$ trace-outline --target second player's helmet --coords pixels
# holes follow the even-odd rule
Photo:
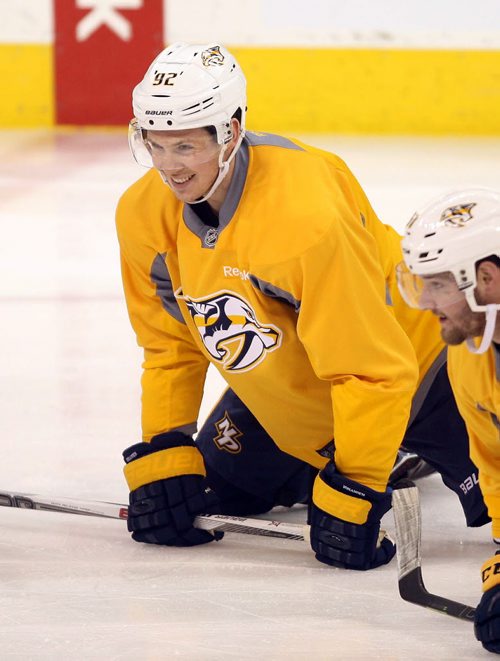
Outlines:
[[[243,134],[245,127],[246,99],[246,82],[244,74],[233,56],[222,45],[190,45],[182,43],[176,43],[162,51],[155,59],[146,73],[143,80],[133,89],[133,112],[139,128],[154,130],[179,130],[214,126],[217,133],[217,141],[221,146],[231,139],[230,119],[240,110],[240,123]]]
[[[500,256],[500,192],[484,189],[470,189],[440,197],[413,215],[406,227],[402,243],[403,257],[409,272],[418,276],[448,272],[452,273],[460,290],[473,292],[476,282],[476,262],[493,254]],[[471,307],[476,310],[477,304],[474,298]]]
[[[396,270],[399,288],[407,303],[414,307],[426,307],[422,304],[424,287],[422,277],[448,273],[453,286],[439,292],[442,301],[449,291],[449,304],[457,300],[457,296],[465,295],[469,307],[476,312],[491,312],[500,306],[482,304],[476,300],[475,291],[477,283],[476,270],[477,261],[495,255],[500,258],[500,193],[492,190],[477,188],[446,195],[435,200],[413,215],[406,227],[402,245],[404,263],[399,264]]]

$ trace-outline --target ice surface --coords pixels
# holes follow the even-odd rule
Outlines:
[[[0,659],[91,659],[156,661],[166,659],[372,659],[397,660],[489,658],[474,638],[471,625],[402,601],[398,595],[396,564],[361,574],[321,566],[304,543],[227,534],[221,543],[187,550],[149,547],[131,542],[123,522],[1,508],[0,513]],[[122,298],[114,215],[117,197],[142,172],[130,161],[124,132],[13,131],[0,133],[0,364],[2,368],[0,407],[1,456],[0,489],[124,502],[128,496],[122,474],[121,450],[139,439],[139,383],[141,354],[135,343]],[[298,136],[339,153],[353,169],[382,219],[401,229],[414,210],[439,193],[474,184],[499,188],[500,139],[396,138]],[[423,574],[428,590],[474,606],[480,595],[479,567],[493,550],[488,529],[467,530],[457,498],[434,475],[420,482],[423,511]],[[220,377],[210,371],[201,417],[205,416],[222,388]],[[306,514],[298,509],[274,515],[300,522]],[[394,527],[390,514],[383,523],[390,532]]]

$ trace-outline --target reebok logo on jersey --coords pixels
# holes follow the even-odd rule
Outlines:
[[[254,311],[247,301],[230,291],[222,291],[200,299],[193,299],[177,292],[175,296],[184,300],[205,348],[214,362],[226,371],[237,372],[247,371],[257,366],[272,351],[281,346],[282,332],[272,324],[263,325],[257,318]]]
[[[250,274],[245,270],[240,270],[239,268],[226,265],[224,265],[223,270],[224,276],[229,278],[233,277],[237,277],[242,278],[240,279],[244,281],[249,280]]]
[[[222,419],[216,422],[215,425],[218,434],[213,440],[218,449],[226,451],[232,454],[236,454],[241,452],[242,446],[238,439],[244,434],[234,425],[226,410]]]

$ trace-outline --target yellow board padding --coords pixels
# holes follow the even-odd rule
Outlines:
[[[0,106],[0,127],[41,127],[52,126],[54,122],[54,108],[55,104],[54,95],[53,68],[53,47],[49,44],[40,45],[28,44],[0,44],[0,77],[2,88],[2,102]]]
[[[163,479],[185,475],[195,474],[205,476],[206,474],[203,458],[199,450],[194,447],[182,446],[151,453],[131,462],[124,467],[124,472],[127,483],[131,491],[150,483]]]
[[[248,125],[251,129],[292,134],[319,132],[353,134],[466,135],[500,135],[500,51],[486,50],[337,49],[319,48],[255,48],[229,46],[240,62],[248,79],[249,103]],[[2,103],[0,107],[0,127],[45,127],[54,124],[55,104],[53,44],[2,44],[0,48],[0,72],[2,83]]]
[[[369,501],[342,493],[330,487],[318,476],[314,482],[313,491],[313,501],[315,505],[325,512],[345,521],[357,524],[365,524],[373,504]]]
[[[245,71],[248,81],[248,127],[263,131],[277,131],[295,134],[305,132],[328,132],[354,134],[413,134],[500,135],[500,51],[481,50],[326,49],[240,48],[230,47]]]

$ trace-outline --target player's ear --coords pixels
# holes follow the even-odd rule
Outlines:
[[[241,127],[240,123],[236,117],[231,118],[231,129],[232,135],[230,140],[227,144],[227,150],[228,156],[232,152],[238,141],[241,131]]]
[[[477,282],[479,286],[485,294],[500,294],[500,269],[496,264],[489,260],[485,260],[480,263],[477,270]]]

